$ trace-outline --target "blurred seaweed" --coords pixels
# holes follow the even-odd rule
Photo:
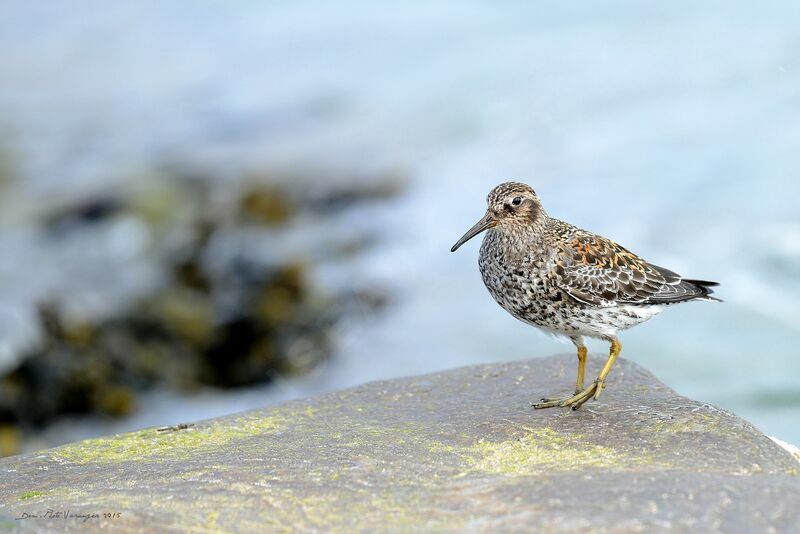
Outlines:
[[[136,408],[138,394],[156,386],[191,392],[203,387],[230,388],[270,382],[276,377],[301,375],[333,355],[335,348],[334,326],[345,316],[380,309],[388,300],[384,289],[351,283],[348,287],[321,287],[314,279],[315,266],[361,251],[376,241],[366,230],[350,229],[347,235],[337,235],[337,226],[327,224],[338,214],[363,203],[387,201],[403,190],[399,176],[371,177],[367,188],[340,178],[311,194],[301,186],[303,182],[272,173],[245,178],[236,185],[214,190],[209,180],[175,172],[166,180],[138,180],[139,187],[118,192],[106,192],[50,208],[38,218],[44,235],[57,240],[120,220],[133,220],[148,230],[148,254],[158,267],[158,283],[111,314],[76,313],[65,299],[50,298],[38,306],[42,340],[18,356],[18,364],[0,378],[0,456],[17,452],[26,433],[49,424],[64,414],[100,414],[111,417],[130,415]],[[313,228],[311,241],[302,239],[306,227]]]
[[[0,126],[0,196],[15,182],[18,175],[16,158],[13,152],[7,143],[8,137],[4,129]]]

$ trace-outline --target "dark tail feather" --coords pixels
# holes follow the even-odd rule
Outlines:
[[[682,282],[690,284],[694,286],[702,292],[702,295],[695,297],[698,300],[706,300],[710,301],[723,302],[723,300],[715,297],[710,296],[714,291],[709,288],[718,286],[719,283],[711,281],[688,279],[683,279]]]
[[[714,287],[719,286],[719,283],[711,281],[698,280],[692,279],[683,279],[683,281],[690,283],[697,286],[704,287]]]

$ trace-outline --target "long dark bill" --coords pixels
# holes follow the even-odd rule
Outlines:
[[[457,241],[451,249],[451,252],[455,252],[459,247],[472,238],[484,231],[497,225],[497,221],[492,217],[490,213],[488,213],[480,220]]]

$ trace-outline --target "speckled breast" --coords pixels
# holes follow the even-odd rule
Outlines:
[[[552,328],[557,327],[561,321],[558,312],[558,304],[563,302],[562,292],[551,285],[545,275],[549,269],[549,257],[534,244],[526,246],[515,246],[514,242],[509,242],[498,232],[490,230],[484,238],[479,255],[479,268],[487,288],[498,304],[518,319],[540,326]]]

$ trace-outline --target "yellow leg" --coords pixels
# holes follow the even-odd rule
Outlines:
[[[609,357],[603,368],[599,374],[597,380],[597,385],[594,397],[597,400],[601,394],[604,387],[604,383],[606,378],[609,373],[622,349],[621,345],[615,337],[611,343],[609,354]]]
[[[577,410],[587,401],[592,397],[598,399],[604,387],[604,383],[616,360],[621,351],[621,345],[615,337],[611,342],[609,356],[604,366],[600,372],[596,380],[591,383],[587,388],[582,388],[573,396],[561,399],[542,399],[543,402],[533,404],[534,408],[539,409],[558,406],[561,407],[571,406],[573,410]],[[581,351],[579,347],[578,357],[579,361],[578,381],[576,385],[582,386],[586,355],[585,348],[583,354],[583,359],[581,359]]]
[[[584,389],[585,373],[585,367],[587,356],[588,350],[586,346],[579,346],[577,349],[578,365],[578,369],[576,381],[576,387],[575,392],[576,394],[580,392]]]

